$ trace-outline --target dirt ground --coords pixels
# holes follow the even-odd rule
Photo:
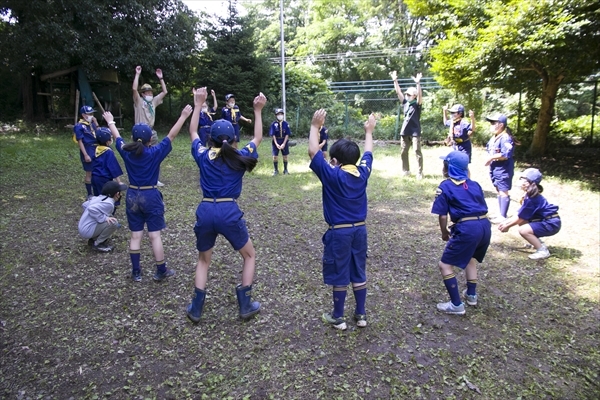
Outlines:
[[[82,174],[73,146],[65,140],[32,141],[4,140],[1,147],[3,157],[0,184],[2,210],[0,216],[0,398],[13,399],[271,399],[513,399],[597,399],[599,394],[600,332],[598,253],[598,191],[593,191],[597,176],[586,174],[589,185],[574,193],[579,184],[555,173],[547,183],[548,197],[558,201],[571,220],[560,235],[548,241],[553,257],[544,261],[530,261],[518,235],[495,233],[486,261],[480,266],[478,307],[468,307],[466,317],[448,316],[435,312],[435,303],[448,300],[436,265],[443,248],[436,217],[429,213],[434,189],[441,179],[439,157],[447,149],[425,149],[426,179],[398,178],[398,148],[381,145],[376,149],[374,171],[369,190],[369,247],[368,328],[358,329],[351,320],[345,333],[323,325],[319,316],[331,307],[331,290],[322,284],[320,261],[324,228],[319,182],[307,168],[305,148],[299,143],[289,177],[270,177],[269,146],[261,146],[261,166],[246,178],[240,202],[258,255],[254,296],[264,307],[258,317],[246,322],[238,319],[234,288],[240,277],[241,259],[221,237],[217,240],[210,272],[207,301],[200,324],[189,323],[183,310],[191,298],[196,254],[192,227],[199,198],[196,167],[189,154],[187,138],[177,145],[162,168],[168,225],[162,236],[169,265],[178,273],[164,283],[152,282],[152,257],[147,236],[142,245],[143,282],[132,283],[127,248],[129,233],[124,227],[111,240],[116,249],[110,254],[94,253],[76,233],[83,193]],[[495,211],[495,195],[484,170],[473,163],[473,176],[483,184],[491,211]],[[349,292],[345,315],[352,315],[354,302]],[[125,221],[124,209],[119,209],[116,216]],[[48,161],[38,161],[51,151]],[[465,275],[458,275],[463,288]]]

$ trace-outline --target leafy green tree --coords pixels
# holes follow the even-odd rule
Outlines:
[[[197,17],[179,0],[70,0],[53,1],[39,0],[4,0],[0,6],[1,24],[0,34],[1,62],[10,70],[21,74],[24,88],[36,89],[37,84],[34,80],[42,74],[79,65],[83,66],[92,79],[101,69],[116,69],[125,73],[127,80],[132,78],[135,65],[142,65],[145,71],[152,71],[156,68],[162,68],[172,84],[183,80],[192,63],[192,57],[196,49]],[[27,117],[32,118],[36,103],[35,90],[24,90],[23,97]]]
[[[553,116],[558,90],[561,84],[585,79],[590,74],[599,70],[600,63],[600,3],[594,0],[479,0],[475,1],[457,0],[405,0],[412,14],[427,19],[431,36],[437,40],[437,45],[431,50],[432,70],[438,75],[440,83],[464,92],[475,87],[494,86],[515,94],[521,90],[537,95],[541,101],[529,153],[535,156],[544,154]]]

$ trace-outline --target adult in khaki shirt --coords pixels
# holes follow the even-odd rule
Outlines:
[[[135,124],[140,123],[144,123],[148,125],[152,128],[152,135],[150,143],[152,146],[158,144],[158,138],[157,133],[153,128],[155,121],[155,110],[158,105],[162,104],[163,100],[167,93],[167,88],[163,78],[162,69],[156,69],[156,74],[160,81],[162,90],[157,96],[153,96],[153,90],[151,85],[147,84],[142,85],[138,93],[139,78],[142,71],[142,67],[137,65],[135,76],[132,87],[133,92],[134,112],[134,120]],[[165,186],[162,182],[158,181],[157,186]]]

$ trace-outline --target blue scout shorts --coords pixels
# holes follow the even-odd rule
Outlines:
[[[490,175],[493,186],[497,188],[497,190],[502,192],[509,191],[512,187],[512,180],[513,176],[507,172],[504,168],[500,167],[490,168]]]
[[[475,258],[479,263],[483,262],[485,256],[491,240],[491,222],[486,218],[479,220],[473,220],[461,222],[454,225],[450,228],[451,235],[442,255],[441,260],[443,263],[458,267],[462,269],[466,268],[472,257]]]
[[[361,283],[366,281],[367,235],[367,231],[366,226],[362,226],[336,229],[329,229],[323,236],[322,240],[324,245],[323,264],[323,277],[325,285],[342,286],[346,286],[350,283]]]
[[[249,237],[246,222],[243,218],[243,213],[235,201],[225,202],[209,202],[201,201],[196,212],[196,222],[194,230],[196,237],[196,247],[199,252],[203,252],[209,250],[214,247],[217,236],[221,234],[225,237],[237,252],[247,244]]]
[[[146,223],[149,232],[160,231],[166,227],[164,216],[164,212],[165,208],[162,193],[156,188],[147,190],[135,189],[130,187],[127,191],[126,200],[126,214],[130,231],[134,232],[143,230]]]
[[[88,163],[89,162],[86,162],[82,152],[80,150],[80,160],[82,164],[83,168],[84,171],[88,172],[93,171],[93,167],[95,156],[96,147],[94,146],[85,146],[86,151],[90,157],[92,161]]]
[[[272,155],[274,156],[278,156],[280,151],[281,151],[282,155],[285,156],[289,154],[289,140],[286,144],[285,147],[281,150],[278,149],[273,141],[271,142],[272,146]],[[282,143],[277,143],[280,144]]]
[[[559,232],[561,228],[561,221],[560,217],[555,217],[540,221],[529,222],[535,236],[539,238],[540,237],[545,237],[552,236]]]

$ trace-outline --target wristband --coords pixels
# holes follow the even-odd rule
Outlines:
[[[111,121],[106,124],[110,125],[114,125],[117,123],[115,121]]]

